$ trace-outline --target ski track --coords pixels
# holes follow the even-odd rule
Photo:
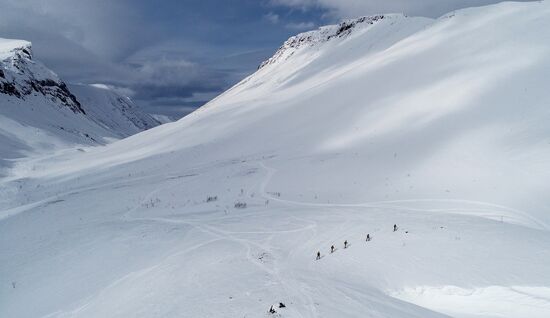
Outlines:
[[[303,227],[291,230],[269,231],[247,231],[237,232],[221,230],[211,225],[204,224],[206,220],[200,220],[203,224],[178,219],[158,217],[132,217],[132,213],[140,209],[142,204],[149,201],[154,195],[165,189],[165,187],[154,189],[149,193],[131,209],[125,212],[121,218],[122,221],[131,222],[157,222],[171,224],[179,224],[188,225],[204,233],[211,235],[217,239],[214,240],[227,240],[232,241],[242,246],[245,251],[245,255],[249,262],[253,264],[266,273],[269,274],[273,281],[278,284],[283,292],[281,296],[287,299],[298,299],[308,306],[309,311],[305,313],[295,312],[301,317],[311,317],[315,318],[319,317],[315,303],[308,290],[312,288],[298,280],[291,269],[286,268],[285,279],[281,274],[282,267],[276,257],[273,257],[273,265],[271,268],[257,259],[252,252],[254,248],[261,252],[265,252],[271,255],[275,255],[270,246],[238,237],[236,235],[249,234],[278,234],[293,233],[307,231],[313,231],[312,238],[315,237],[317,223],[312,221],[297,217],[295,219],[304,223]],[[271,178],[270,174],[263,179],[260,188],[263,197],[266,198],[265,194],[265,187]],[[126,275],[112,284],[106,287],[104,290],[114,286],[119,282],[134,274],[135,272]],[[141,273],[146,273],[158,267],[160,263],[149,268],[139,271]],[[289,258],[296,258],[295,251],[290,251]],[[238,218],[243,217],[242,215],[237,215],[224,218]],[[171,256],[175,256],[181,254],[181,252],[177,252]],[[246,193],[251,194],[250,187]],[[220,217],[212,220],[220,221]],[[99,293],[92,297],[100,297]]]
[[[284,266],[286,259],[272,258],[272,265],[261,262],[253,253],[253,249],[274,256],[271,246],[240,237],[238,235],[255,234],[263,234],[267,235],[304,232],[311,231],[308,242],[312,245],[316,236],[317,222],[293,215],[294,220],[304,223],[302,227],[288,230],[268,231],[227,231],[208,224],[209,222],[246,217],[249,214],[239,214],[216,218],[200,219],[196,221],[190,221],[165,217],[133,217],[132,214],[136,212],[156,194],[171,187],[170,181],[166,186],[156,188],[148,193],[132,207],[120,216],[120,222],[150,222],[170,224],[187,225],[202,233],[212,236],[211,240],[184,250],[171,253],[154,265],[128,273],[91,295],[82,300],[82,304],[74,309],[66,311],[58,311],[42,316],[42,318],[63,317],[73,317],[93,304],[94,300],[100,297],[127,280],[138,278],[162,267],[165,262],[213,243],[224,240],[234,242],[242,246],[248,261],[267,274],[271,279],[281,290],[281,299],[293,299],[302,303],[308,309],[304,314],[296,309],[290,309],[300,317],[320,317],[312,294],[312,290],[319,290],[320,286],[329,287],[326,283],[312,276],[307,278],[310,284],[297,277],[293,270]],[[525,214],[511,208],[490,203],[466,200],[420,199],[414,200],[375,201],[360,203],[315,203],[287,200],[271,195],[266,190],[277,170],[266,165],[264,161],[259,161],[259,167],[266,171],[265,177],[260,181],[259,190],[261,198],[287,205],[320,208],[365,208],[392,209],[406,211],[433,212],[440,212],[471,215],[489,218],[490,213],[503,211]],[[97,190],[105,187],[90,186],[57,194],[53,196],[39,201],[3,211],[0,215],[0,220],[50,203],[68,196],[74,195],[84,192]],[[425,209],[402,205],[395,205],[402,203],[420,203],[418,202],[457,203],[474,204],[481,207],[476,209]],[[109,186],[120,186],[146,179],[157,179],[150,177],[139,177],[134,179],[105,184]],[[298,249],[289,250],[288,260],[295,260],[300,258]],[[312,272],[323,271],[322,267],[316,266],[317,262],[312,261],[307,268]],[[358,302],[355,298],[349,296],[345,290],[338,291],[351,301]],[[254,192],[249,186],[246,190],[247,196]],[[538,221],[529,219],[534,225],[543,226]],[[339,227],[344,228],[350,225],[350,220]],[[526,221],[518,217],[517,222]],[[177,180],[172,178],[160,178],[168,180]],[[357,259],[349,259],[357,264]],[[483,216],[484,211],[489,214]],[[508,216],[505,221],[510,221]],[[501,210],[495,210],[490,208],[496,208]],[[535,295],[525,294],[531,297]],[[329,246],[332,242],[327,241]],[[284,270],[284,275],[280,274]]]
[[[245,250],[248,261],[256,266],[261,270],[267,273],[281,288],[284,292],[284,297],[287,299],[301,298],[301,296],[295,294],[294,290],[300,290],[298,282],[290,282],[286,279],[283,279],[280,273],[280,267],[275,263],[272,269],[258,260],[252,253],[253,247],[262,252],[266,252],[270,255],[274,254],[272,250],[269,246],[234,236],[234,234],[250,234],[248,233],[259,234],[288,233],[289,231],[248,232],[231,232],[220,230],[212,226],[181,220],[177,220],[165,218],[133,218],[126,214],[127,220],[132,221],[145,221],[158,222],[172,224],[183,224],[192,226],[202,232],[217,237],[214,241],[227,240],[240,244]],[[310,224],[301,229],[297,229],[289,232],[307,231],[313,227]],[[308,303],[313,303],[312,298],[308,296]],[[301,312],[299,317],[305,317]],[[312,317],[318,317],[315,313]],[[176,253],[175,255],[182,253]]]
[[[296,201],[283,199],[269,194],[266,190],[267,186],[277,170],[275,168],[269,167],[261,160],[260,167],[267,171],[266,177],[262,182],[260,187],[261,195],[266,199],[292,205],[311,207],[349,207],[372,208],[382,208],[407,211],[428,212],[440,212],[476,216],[494,220],[503,217],[502,220],[512,224],[518,224],[537,229],[548,230],[548,227],[542,222],[528,215],[526,212],[493,203],[470,200],[452,199],[435,199],[425,198],[401,200],[376,201],[372,201],[361,203],[317,203]],[[437,209],[419,208],[403,205],[391,205],[395,203],[451,203],[476,205],[490,208],[479,208],[475,209],[469,208],[457,208]],[[508,215],[504,218],[500,211],[513,213],[517,216],[515,218]],[[480,214],[480,212],[492,212],[492,214]],[[517,222],[508,222],[511,220],[517,220]]]
[[[93,295],[86,298],[83,304],[72,310],[68,311],[59,311],[42,316],[42,318],[60,317],[67,316],[74,316],[88,307],[92,304],[93,300],[99,298],[111,289],[115,287],[125,281],[131,279],[138,278],[161,267],[165,263],[171,259],[188,253],[199,249],[203,247],[213,243],[221,240],[220,238],[216,238],[194,246],[182,251],[176,252],[169,255],[156,264],[140,270],[133,271],[122,276],[121,278],[117,279],[100,290]]]

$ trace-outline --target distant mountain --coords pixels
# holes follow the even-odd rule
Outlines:
[[[83,109],[91,120],[118,136],[122,138],[156,126],[161,123],[151,115],[145,113],[138,108],[129,97],[120,94],[105,85],[99,84],[93,84],[91,85],[69,85],[69,90],[75,94]]]
[[[122,138],[158,125],[158,121],[138,109],[129,99],[101,86],[68,86],[52,71],[39,62],[33,59],[30,41],[0,39],[0,169],[9,160],[37,151],[50,151],[74,144],[94,145],[105,144],[108,140]]]
[[[150,115],[162,124],[168,123],[176,121],[182,117],[180,116],[178,117],[161,114],[152,114]]]

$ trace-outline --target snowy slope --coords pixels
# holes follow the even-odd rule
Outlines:
[[[87,148],[19,162],[0,186],[0,316],[35,317],[271,317],[267,311],[274,303],[285,302],[276,317],[548,317],[550,313],[550,223],[549,204],[550,145],[548,77],[550,73],[550,2],[527,3],[507,3],[458,11],[435,20],[387,15],[344,22],[352,27],[333,26],[292,38],[254,74],[189,116],[102,147]],[[337,249],[333,255],[328,250],[333,243]],[[323,257],[314,261],[318,249]],[[373,241],[364,242],[368,232]],[[352,245],[343,249],[344,239]]]
[[[73,86],[69,88],[56,74],[32,58],[31,44],[27,41],[0,39],[0,168],[6,165],[8,160],[34,153],[38,153],[66,147],[76,144],[92,145],[103,144],[109,139],[125,137],[154,126],[159,123],[148,115],[141,112],[125,97],[94,87]]]
[[[89,118],[120,137],[126,137],[159,125],[159,121],[147,114],[143,112],[133,103],[131,99],[116,92],[107,86],[100,84],[95,84],[91,85],[69,85],[70,90],[75,94]]]
[[[156,120],[162,124],[173,122],[179,119],[180,118],[173,118],[172,116],[160,114],[151,114]]]

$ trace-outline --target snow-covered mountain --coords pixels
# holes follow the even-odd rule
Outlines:
[[[374,23],[385,18],[394,19],[399,18],[400,15],[377,15],[373,16],[368,16],[355,19],[346,20],[337,25],[330,25],[322,27],[317,30],[301,33],[288,39],[277,51],[273,56],[259,65],[258,70],[268,65],[274,64],[287,59],[291,57],[295,52],[299,51],[305,47],[309,47],[320,46],[324,43],[334,38],[343,38],[349,36],[352,32],[374,24]]]
[[[161,123],[152,116],[141,111],[132,101],[129,97],[124,96],[105,85],[101,84],[93,84],[91,85],[69,85],[69,89],[73,92],[81,103],[83,109],[91,120],[104,127],[120,138],[129,136],[157,126]]]
[[[174,123],[165,124],[102,147],[94,147],[20,161],[0,183],[0,316],[15,317],[515,317],[541,318],[550,316],[550,196],[550,93],[547,88],[550,71],[550,5],[549,1],[500,4],[457,11],[435,20],[395,15],[362,18],[293,37],[252,75],[200,109]],[[273,303],[276,314],[267,313]]]
[[[173,122],[179,119],[179,117],[177,118],[167,115],[161,114],[151,114],[156,120],[162,124]]]
[[[17,40],[0,39],[0,160],[12,159],[33,153],[63,148],[76,144],[93,145],[104,144],[110,139],[126,137],[159,124],[155,119],[137,109],[129,99],[116,93],[98,86],[68,86],[53,72],[32,57],[31,43],[25,41]],[[0,161],[0,168],[4,165]]]

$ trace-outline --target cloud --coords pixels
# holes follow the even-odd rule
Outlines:
[[[337,18],[341,18],[380,13],[404,13],[408,15],[419,16],[437,17],[443,14],[456,9],[468,7],[485,5],[493,3],[502,2],[499,0],[271,0],[270,4],[281,6],[293,7],[305,10],[313,8],[324,8]],[[521,1],[530,1],[528,0],[518,0]]]
[[[269,12],[263,16],[264,20],[268,21],[270,23],[274,24],[278,24],[280,19],[279,15],[275,13],[271,12]]]
[[[289,29],[299,31],[306,30],[310,30],[314,28],[315,28],[315,23],[311,22],[293,22],[286,24],[286,26],[285,27]]]
[[[63,80],[72,83],[103,83],[132,96],[141,105],[148,109],[192,107],[202,104],[254,71],[260,62],[268,58],[284,40],[300,31],[312,29],[321,24],[333,23],[342,17],[363,15],[382,12],[404,12],[410,15],[422,15],[435,16],[455,8],[489,3],[497,0],[283,0],[237,1],[204,0],[198,1],[164,0],[0,0],[0,37],[24,39],[32,42],[35,57],[60,75]]]
[[[72,42],[94,55],[105,58],[115,60],[122,58],[132,51],[142,46],[144,42],[149,43],[157,40],[152,32],[141,25],[140,13],[126,0],[112,1],[108,0],[80,1],[76,4],[71,0],[50,0],[46,1],[28,0],[0,0],[0,21],[1,19],[0,30],[3,34],[8,33],[19,33],[15,29],[24,28],[35,41],[41,42],[41,38],[34,34],[51,34],[68,42]],[[127,35],[139,32],[140,36],[139,43],[136,38]]]
[[[233,70],[217,70],[214,64],[207,61],[209,52],[224,52],[222,50],[195,43],[189,43],[179,40],[176,47],[170,47],[170,40],[182,34],[163,31],[157,28],[171,28],[165,23],[157,23],[154,16],[149,16],[149,21],[144,23],[143,1],[117,0],[81,0],[77,6],[73,0],[0,0],[0,37],[25,39],[32,41],[35,58],[45,63],[68,82],[85,84],[102,83],[126,95],[130,95],[149,111],[157,105],[167,105],[174,103],[184,106],[203,104],[207,100],[185,100],[194,96],[206,96],[217,95],[235,81]],[[195,54],[201,63],[184,58],[190,52]],[[270,19],[276,19],[275,13]]]
[[[314,29],[317,25],[333,23],[341,17],[391,11],[404,11],[409,14],[419,13],[427,15],[453,7],[492,2],[488,0],[291,0],[234,1],[203,0],[199,2],[174,0],[155,1],[148,0],[0,0],[0,37],[20,38],[33,42],[34,56],[59,74],[61,78],[70,83],[103,83],[131,96],[146,108],[195,105],[204,103],[255,70],[259,63],[269,57],[284,40],[298,32]]]
[[[279,6],[286,6],[290,7],[299,8],[303,10],[306,10],[311,7],[319,5],[319,1],[317,0],[270,0],[270,4],[272,5]]]

